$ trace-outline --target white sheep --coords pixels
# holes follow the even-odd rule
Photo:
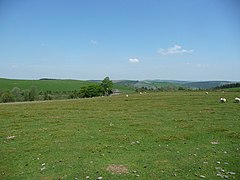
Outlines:
[[[126,96],[127,97],[129,97],[128,93]]]
[[[226,98],[220,98],[220,102],[223,103],[227,102],[226,101]]]
[[[205,92],[206,95],[208,95],[208,92]]]
[[[240,103],[240,98],[236,97],[235,99],[235,103]]]
[[[141,95],[142,95],[142,92],[138,93]]]

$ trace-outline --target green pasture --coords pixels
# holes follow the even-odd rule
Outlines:
[[[64,91],[71,91],[78,90],[82,87],[84,86],[88,86],[94,84],[96,84],[96,82],[87,81],[79,80],[67,80],[69,79],[63,80],[26,80],[12,79],[8,79],[0,78],[0,91],[5,91],[9,90],[10,91],[15,87],[17,87],[24,90],[29,89],[34,86],[35,87],[36,87],[38,91]],[[135,90],[132,88],[117,84],[113,84],[113,88],[115,89],[119,89],[122,92],[132,92]]]
[[[142,179],[220,179],[224,178],[233,179],[240,179],[240,103],[234,103],[234,97],[239,96],[239,92],[211,92],[207,95],[203,92],[189,92],[179,91],[177,92],[166,92],[141,94],[129,94],[129,98],[124,95],[86,99],[50,101],[41,102],[0,104],[0,179],[87,179],[98,179]],[[226,97],[227,103],[219,103],[219,97]],[[126,169],[121,171],[122,166]],[[108,167],[115,167],[114,170]]]
[[[4,79],[0,78],[0,90],[11,90],[15,87],[17,87],[21,89],[30,89],[32,86],[37,87],[38,90],[42,90],[44,91],[48,90],[53,91],[67,91],[78,90],[83,86],[87,86],[95,83],[93,83],[93,82],[77,80],[22,80],[8,79]]]

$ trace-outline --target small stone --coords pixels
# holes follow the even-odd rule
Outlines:
[[[139,177],[141,175],[137,174],[136,173],[136,177]]]
[[[8,136],[7,138],[8,140],[13,139],[17,136]]]
[[[99,180],[103,179],[103,177],[98,177],[97,180]]]
[[[141,142],[137,141],[135,142],[138,144]]]
[[[218,142],[215,141],[211,142],[211,144],[216,145],[220,143]]]
[[[203,175],[200,175],[200,178],[207,178]]]
[[[86,175],[86,179],[89,179],[91,177],[87,176]]]
[[[42,166],[45,166],[45,163],[43,163]]]
[[[219,176],[223,178],[223,175],[219,172],[218,171],[217,176]]]
[[[220,161],[217,161],[217,164],[220,164]]]
[[[46,167],[42,167],[41,170],[42,171],[46,169]]]
[[[133,173],[137,173],[136,169],[135,171],[134,169]]]

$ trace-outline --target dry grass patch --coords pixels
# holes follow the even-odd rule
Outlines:
[[[128,172],[128,168],[126,166],[122,165],[117,165],[111,164],[113,165],[110,165],[107,167],[107,171],[111,172],[113,174],[127,174]]]

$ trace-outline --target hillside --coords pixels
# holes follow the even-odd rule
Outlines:
[[[8,79],[0,78],[0,91],[12,90],[15,87],[17,87],[21,89],[29,89],[33,86],[34,86],[39,90],[48,91],[46,90],[55,91],[70,91],[79,90],[81,87],[99,83],[102,82],[98,80],[94,81],[71,80],[67,79],[65,80],[55,79],[51,79],[31,80],[26,80]],[[114,89],[118,89],[122,92],[130,92],[134,91],[134,89],[130,87],[119,84],[114,84],[113,87]]]
[[[154,90],[168,88],[177,88],[181,86],[180,84],[169,82],[161,82],[153,80],[136,81],[128,80],[123,80],[121,81],[116,81],[115,84],[121,85],[136,89],[140,89],[142,88]]]
[[[29,89],[33,86],[37,87],[38,90],[42,90],[44,91],[48,90],[55,91],[67,91],[78,90],[80,87],[85,86],[92,84],[95,84],[92,82],[76,80],[51,80],[47,79],[41,80],[23,80],[9,79],[5,79],[1,78],[0,81],[0,90],[10,90],[14,88],[15,87],[17,87],[21,89]]]
[[[232,83],[229,81],[200,81],[198,82],[190,82],[183,84],[185,87],[196,89],[208,89],[223,85]]]

